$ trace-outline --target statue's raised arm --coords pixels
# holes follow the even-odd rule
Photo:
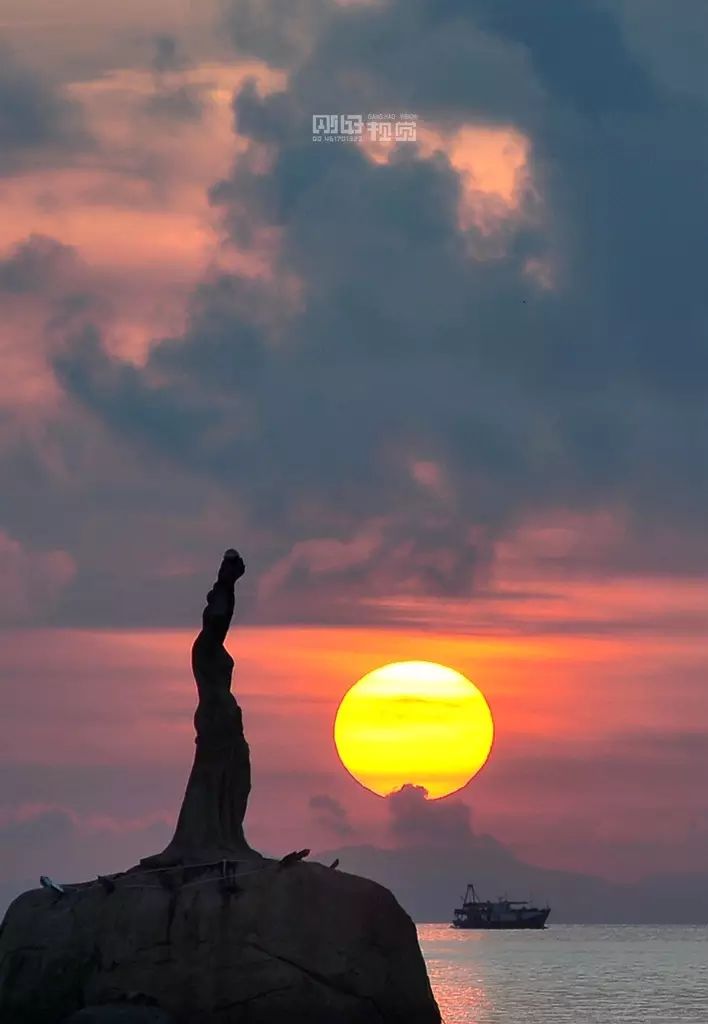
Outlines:
[[[203,613],[203,632],[216,643],[223,644],[231,622],[235,605],[235,583],[245,574],[245,564],[239,553],[234,549],[228,549],[225,553],[218,573],[217,580],[207,596],[207,603]]]
[[[231,692],[231,685],[234,662],[224,646],[235,608],[235,585],[245,572],[245,562],[234,548],[225,552],[215,583],[208,594],[202,617],[202,628],[192,647],[192,668],[200,699],[194,718],[196,734],[196,751],[174,837],[163,853],[141,860],[143,866],[156,867],[254,859],[261,857],[247,845],[243,831],[243,824],[251,783],[249,748],[244,736],[241,710]]]

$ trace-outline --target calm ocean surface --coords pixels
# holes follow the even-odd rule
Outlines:
[[[417,925],[433,988],[446,1024],[653,1024],[708,1024],[708,927],[551,925],[541,932],[491,932],[457,931],[446,925]]]

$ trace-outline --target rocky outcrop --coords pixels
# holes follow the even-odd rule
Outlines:
[[[386,889],[368,880],[302,861],[308,851],[293,852],[278,862],[261,857],[245,840],[243,822],[251,785],[249,748],[245,738],[241,710],[231,692],[233,659],[223,646],[234,612],[235,584],[246,569],[239,553],[228,549],[203,611],[202,628],[192,648],[192,666],[199,698],[195,719],[196,740],[194,759],[175,833],[167,848],[124,874],[64,888],[44,877],[43,888],[26,893],[11,904],[0,931],[0,1023],[5,1024],[438,1024],[439,1018],[412,921]]]
[[[109,1024],[172,1021],[176,1024],[438,1024],[440,1016],[431,991],[414,924],[390,892],[372,881],[314,864],[265,862],[194,869],[135,870],[109,880],[73,887],[63,895],[43,888],[23,894],[9,908],[0,935],[0,1020],[9,1024]]]
[[[73,1014],[62,1023],[64,1024],[174,1024],[174,1018],[159,1009],[125,1003],[85,1008]]]

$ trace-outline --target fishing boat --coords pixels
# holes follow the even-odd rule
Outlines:
[[[511,900],[503,898],[493,901],[479,899],[473,884],[468,884],[461,907],[454,910],[452,927],[464,929],[543,929],[550,914],[550,906],[538,907],[530,906],[528,900]]]

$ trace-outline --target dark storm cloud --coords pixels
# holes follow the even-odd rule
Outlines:
[[[312,48],[323,26],[333,15],[333,5],[331,0],[238,0],[231,2],[227,1],[223,6],[224,20],[236,52],[245,56],[255,56],[277,66],[286,66]]]
[[[622,506],[651,563],[673,564],[668,522],[686,537],[701,530],[707,490],[708,411],[703,400],[708,359],[703,277],[708,253],[708,106],[693,97],[664,92],[624,39],[621,22],[606,5],[586,0],[552,4],[547,12],[524,3],[393,1],[379,5],[321,9],[319,4],[233,3],[231,24],[239,51],[292,67],[288,91],[264,97],[248,82],[233,102],[238,131],[272,148],[273,163],[265,174],[243,161],[211,193],[235,241],[253,240],[262,228],[278,229],[281,246],[274,287],[248,285],[228,275],[208,280],[194,297],[187,333],[156,345],[145,371],[118,366],[103,354],[98,334],[63,355],[59,369],[66,388],[115,431],[237,494],[259,531],[263,563],[285,562],[280,580],[286,591],[313,586],[325,599],[306,606],[305,616],[329,615],[332,591],[352,598],[401,589],[437,594],[468,591],[489,559],[490,544],[532,512]],[[469,256],[485,239],[478,228],[459,226],[460,179],[444,151],[426,159],[405,146],[388,165],[370,163],[355,146],[312,144],[310,123],[313,112],[411,109],[424,124],[504,123],[529,135],[534,188],[521,201],[529,216],[506,229],[502,250],[487,260]],[[311,551],[293,555],[297,543],[326,538],[354,545],[367,523],[374,538],[358,557],[325,569]],[[556,286],[541,289],[528,274],[529,260],[557,266]],[[421,483],[410,465],[420,458],[441,466],[444,485]],[[288,310],[279,286],[287,273],[300,282],[302,303]],[[644,564],[634,544],[635,570]]]
[[[3,434],[0,475],[4,482],[0,525],[3,571],[0,619],[75,624],[131,625],[148,622],[158,625],[197,621],[206,581],[197,567],[208,563],[221,548],[237,513],[230,509],[230,524],[212,534],[207,527],[195,538],[192,525],[213,505],[216,488],[207,480],[197,487],[191,470],[162,465],[153,448],[144,454],[134,448],[128,455],[122,430],[111,431],[111,406],[106,403],[107,425],[89,417],[81,406],[63,407],[45,436],[42,423],[30,431],[14,419],[12,406],[0,412]],[[105,297],[96,292],[78,252],[51,237],[32,235],[0,254],[0,307],[13,315],[27,313],[48,325],[42,344],[61,364],[69,331],[95,381],[106,367],[115,399],[124,411],[136,384],[130,367],[118,381],[90,323],[103,312]],[[158,401],[151,403],[148,390],[139,411],[164,422],[161,430],[150,429],[174,442],[181,421],[169,402],[168,420]],[[184,447],[195,415],[186,394]],[[22,364],[13,386],[21,397],[24,385]],[[163,569],[172,560],[181,565],[176,574]],[[83,380],[77,374],[71,385],[80,394]],[[6,373],[15,371],[11,349]],[[143,427],[138,427],[135,437],[144,440]],[[74,562],[86,568],[73,573]]]
[[[159,34],[152,39],[154,49],[152,61],[152,68],[154,76],[154,93],[145,100],[144,107],[146,114],[165,121],[199,121],[205,109],[205,92],[203,88],[183,80],[182,74],[189,66],[189,61],[181,49],[180,43],[173,35]]]
[[[541,82],[555,95],[562,96],[581,113],[592,117],[621,110],[643,111],[655,101],[655,94],[648,75],[628,50],[616,15],[597,0],[547,0],[543,6],[523,3],[518,0],[444,0],[440,5],[427,4],[433,18],[460,15],[475,18],[492,31],[522,46],[528,53]],[[598,60],[601,54],[601,71]]]
[[[11,173],[21,169],[27,162],[40,154],[43,162],[51,161],[51,151],[64,153],[68,150],[87,147],[89,141],[79,108],[58,89],[24,66],[16,59],[11,49],[0,40],[0,173]]]
[[[352,834],[354,830],[350,822],[346,808],[337,800],[325,794],[318,794],[311,797],[308,802],[316,823],[326,830],[339,836],[344,837]]]
[[[313,104],[312,111],[329,110],[384,110],[397,107],[434,109],[444,115],[472,110],[489,119],[508,117],[522,96],[531,102],[541,94],[536,83],[530,80],[528,62],[521,46],[512,46],[484,29],[474,14],[474,4],[458,4],[456,9],[438,11],[435,4],[423,2],[386,2],[373,6],[345,6],[308,0],[287,5],[286,0],[269,0],[265,5],[251,0],[232,0],[226,6],[235,46],[278,66],[294,67],[297,97]],[[282,18],[282,11],[287,8],[290,17]]]
[[[115,374],[115,367],[102,348],[98,334],[90,328],[74,339],[74,347],[70,356],[56,356],[56,367],[68,389],[77,397],[89,402],[100,392],[103,413],[108,423],[141,437],[149,434],[157,447],[176,448],[186,457],[194,438],[207,429],[210,418],[209,410],[197,401],[196,406],[185,393],[182,401],[175,402],[172,396],[166,396],[161,389],[150,385],[136,368],[128,364],[123,365],[119,374]]]
[[[666,30],[666,9],[662,0],[619,0],[617,11],[629,45],[636,57],[667,90],[708,98],[708,68],[705,58],[705,39],[708,32],[708,7],[700,0],[688,0],[674,7],[671,13],[671,31]]]
[[[173,35],[160,34],[153,38],[154,51],[153,60],[153,69],[159,74],[183,69],[186,62],[180,51],[179,41]]]
[[[53,287],[65,268],[69,268],[74,264],[75,253],[72,248],[61,243],[51,237],[35,234],[14,246],[9,253],[0,258],[0,292],[15,295],[44,291]]]
[[[470,840],[473,835],[470,806],[456,799],[428,800],[426,790],[420,786],[406,785],[386,799],[390,815],[389,824],[391,833],[400,844],[410,846],[453,846]]]

